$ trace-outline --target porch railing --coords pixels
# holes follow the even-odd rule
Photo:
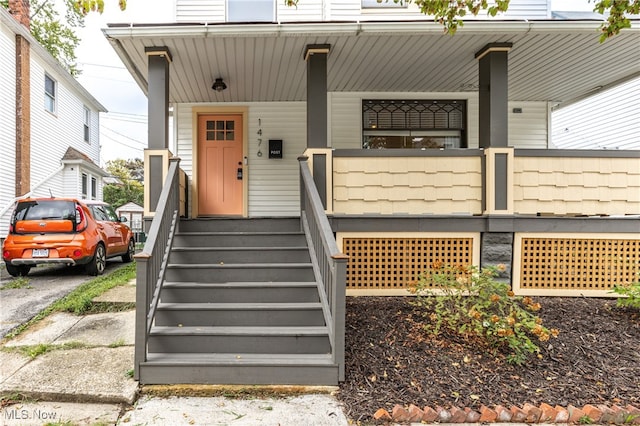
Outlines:
[[[178,226],[180,206],[180,179],[179,158],[171,158],[169,168],[158,202],[155,214],[151,224],[143,250],[135,256],[137,264],[136,318],[134,366],[135,366],[134,379],[139,380],[139,365],[147,359],[147,342],[157,307],[175,232]]]
[[[339,250],[326,215],[307,162],[308,157],[303,156],[298,158],[300,165],[300,178],[301,192],[300,196],[301,216],[301,223],[309,241],[312,259],[317,259],[317,265],[314,261],[314,267],[321,280],[319,290],[325,311],[325,320],[329,330],[333,361],[339,367],[339,380],[343,381],[345,377],[345,361],[344,357],[345,345],[346,268],[348,257]]]

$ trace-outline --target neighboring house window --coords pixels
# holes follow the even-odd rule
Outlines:
[[[227,22],[275,22],[275,0],[227,0]]]
[[[82,175],[82,194],[81,194],[83,199],[86,199],[88,194],[88,175],[84,173]]]
[[[56,94],[57,90],[56,85],[56,81],[49,76],[45,74],[45,85],[44,102],[44,106],[46,110],[52,113],[56,113]]]
[[[85,106],[83,109],[84,118],[83,119],[84,123],[83,125],[84,141],[86,142],[90,142],[90,129],[91,111]]]
[[[95,177],[91,177],[91,199],[96,199],[97,191],[97,181]]]
[[[363,100],[362,104],[363,120],[363,148],[368,149],[403,148],[415,148],[419,149],[436,148],[467,148],[465,131],[466,119],[466,100]]]
[[[393,0],[361,0],[361,5],[363,9],[368,8],[407,8],[408,3],[406,0],[402,1],[398,1],[397,3]]]

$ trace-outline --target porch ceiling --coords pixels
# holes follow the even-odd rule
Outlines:
[[[640,21],[631,29],[601,44],[598,40],[599,22],[544,21],[540,22],[469,22],[453,36],[445,35],[438,24],[421,22],[355,23],[310,23],[235,25],[224,24],[204,25],[112,25],[103,32],[146,94],[147,86],[147,59],[144,48],[152,46],[167,46],[173,57],[170,74],[170,102],[302,101],[306,99],[306,64],[302,55],[308,44],[331,44],[328,60],[328,90],[338,92],[465,92],[477,90],[478,66],[474,54],[489,42],[512,42],[513,47],[509,54],[509,100],[570,102],[640,74]],[[221,93],[211,90],[215,77],[223,77],[229,88]]]

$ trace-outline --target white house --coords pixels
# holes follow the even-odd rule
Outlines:
[[[27,196],[61,196],[96,199],[102,199],[102,180],[106,173],[100,167],[99,112],[107,112],[105,108],[64,69],[29,33],[28,1],[11,0],[8,9],[0,8],[0,56],[2,60],[0,71],[0,168],[3,178],[0,187],[0,239],[8,232],[8,220],[16,198]]]
[[[640,73],[639,22],[603,44],[598,42],[601,20],[553,20],[546,0],[512,0],[508,14],[492,18],[481,16],[467,20],[453,37],[411,5],[362,0],[305,0],[293,9],[276,0],[176,0],[175,23],[109,25],[104,33],[149,100],[149,149],[145,151],[145,218],[151,222],[147,244],[138,259],[138,314],[136,326],[136,377],[144,383],[273,383],[336,384],[344,375],[344,294],[407,294],[407,285],[435,263],[509,266],[504,277],[518,294],[606,296],[614,284],[636,280],[640,265],[640,152],[629,150],[550,150],[552,109]],[[169,108],[174,114],[175,152],[169,151]],[[295,298],[307,285],[316,291],[304,302]],[[312,301],[323,305],[318,317],[311,315]],[[307,249],[307,258],[292,253],[297,248]],[[288,227],[276,218],[294,218]]]
[[[552,142],[555,147],[566,149],[594,149],[621,150],[640,149],[640,76],[609,87],[598,88],[597,93],[553,112],[553,119]]]

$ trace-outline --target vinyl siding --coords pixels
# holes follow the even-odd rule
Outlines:
[[[71,88],[66,86],[62,76],[50,70],[37,58],[33,58],[31,65],[31,176],[32,188],[39,184],[57,168],[61,165],[61,160],[68,148],[72,147],[85,154],[97,165],[100,163],[99,131],[99,113],[95,110],[91,110],[91,134],[89,143],[84,141],[84,110],[85,104]],[[55,196],[75,196],[77,193],[67,194],[62,174],[58,174],[44,185],[34,189],[34,196],[47,196],[51,193]],[[44,109],[44,80],[45,72],[56,81],[56,108],[55,115]]]
[[[546,102],[509,102],[508,125],[508,131],[509,145],[518,148],[547,149],[549,108]],[[513,112],[514,108],[520,108],[523,112],[517,113]]]
[[[206,22],[225,22],[225,10],[226,4],[225,0],[176,0],[176,22],[189,22],[193,23]]]
[[[640,149],[640,77],[608,90],[582,101],[558,110],[552,113],[552,142],[555,147],[566,149]]]
[[[344,20],[349,21],[353,20],[362,21],[389,20],[431,20],[434,18],[423,15],[414,3],[408,4],[406,8],[361,8],[361,0],[335,0],[328,3],[328,15],[327,20],[339,21]],[[506,13],[501,14],[494,18],[489,18],[485,12],[480,12],[477,17],[469,16],[465,17],[465,20],[504,19],[510,20],[529,19],[550,19],[550,1],[546,0],[511,0],[509,9]]]
[[[282,22],[297,22],[320,21],[324,21],[324,0],[305,0],[299,1],[297,7],[290,7],[286,6],[284,1],[280,0],[276,0],[277,10],[277,21]]]
[[[0,173],[2,180],[0,187],[0,212],[9,206],[15,196],[15,104],[15,35],[2,25],[0,29],[0,60],[2,64],[0,68],[0,120]],[[9,209],[0,219],[0,238],[4,238],[8,231],[8,220],[11,210]]]
[[[225,107],[236,105],[236,106],[248,108],[248,150],[245,154],[249,160],[244,172],[248,180],[248,216],[253,217],[276,216],[299,216],[299,187],[298,156],[302,154],[306,146],[306,102],[264,102],[266,103],[234,104],[224,103]],[[192,149],[194,136],[192,128],[193,122],[192,107],[223,106],[220,104],[179,104],[177,108],[176,116],[177,120],[177,154],[181,159],[180,166],[193,182],[193,161]],[[268,143],[268,139],[283,139],[283,159],[268,159]],[[257,131],[260,127],[262,131],[261,158],[257,154],[259,148]],[[189,201],[193,200],[193,194],[189,193]],[[258,119],[262,125],[258,127]]]
[[[397,20],[432,20],[433,18],[422,14],[417,6],[412,3],[405,8],[361,8],[361,0],[303,0],[295,7],[289,7],[279,0],[274,0],[276,5],[276,22],[340,21],[371,21],[392,19]],[[176,0],[176,22],[226,22],[226,0]],[[550,19],[550,0],[511,0],[509,10],[495,18],[490,18],[482,11],[477,17],[467,16],[464,20],[483,19],[507,19],[511,20],[526,19]]]

